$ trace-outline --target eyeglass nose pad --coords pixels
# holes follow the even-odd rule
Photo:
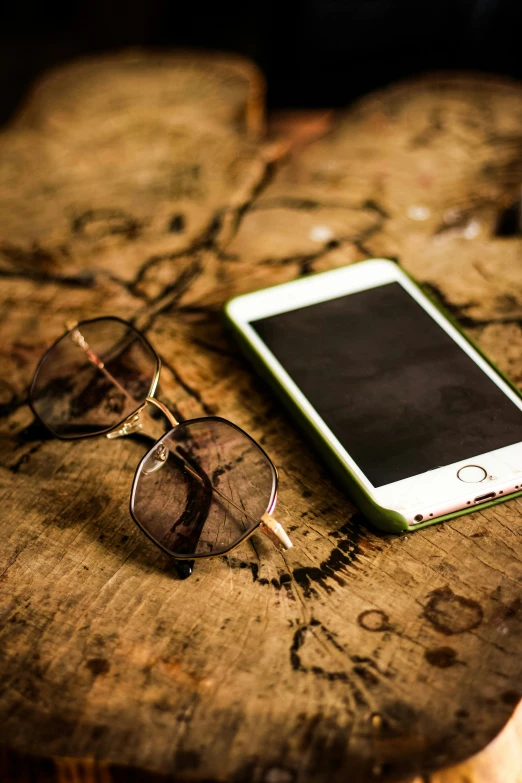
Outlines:
[[[157,471],[163,467],[167,461],[169,452],[165,445],[161,443],[153,450],[149,457],[148,457],[142,472],[147,475]]]

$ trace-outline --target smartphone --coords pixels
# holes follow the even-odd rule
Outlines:
[[[372,523],[383,529],[398,532],[458,516],[478,506],[490,505],[522,491],[522,398],[515,388],[450,319],[395,262],[383,259],[373,259],[237,297],[226,304],[225,315],[246,354],[271,383]]]

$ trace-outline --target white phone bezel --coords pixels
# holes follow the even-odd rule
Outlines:
[[[510,387],[395,263],[384,259],[373,259],[367,261],[293,281],[238,297],[227,304],[227,314],[245,335],[276,378],[288,391],[313,425],[330,444],[339,459],[358,479],[379,505],[399,512],[412,524],[459,510],[472,504],[480,506],[482,495],[506,495],[522,487],[522,442],[483,454],[471,455],[468,459],[376,488],[368,479],[251,325],[252,321],[394,282],[398,282],[522,412],[522,401]],[[461,467],[478,464],[486,473],[484,480],[476,483],[465,483],[456,476]]]

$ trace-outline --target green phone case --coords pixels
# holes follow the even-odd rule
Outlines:
[[[296,423],[305,433],[316,449],[322,459],[346,489],[359,509],[374,526],[383,531],[393,533],[411,532],[434,524],[444,522],[473,512],[478,508],[483,509],[522,495],[521,491],[474,506],[467,508],[413,525],[409,525],[405,517],[395,511],[378,505],[358,479],[339,459],[329,443],[316,428],[306,413],[288,390],[284,387],[259,355],[256,349],[230,315],[228,306],[235,300],[230,300],[224,307],[225,324],[232,332],[241,350],[259,373],[274,390],[285,406]],[[463,336],[504,381],[522,398],[522,392],[494,364],[468,336],[456,321],[434,297],[431,292],[426,291],[401,268],[401,270],[419,290]],[[316,276],[330,273],[323,271]]]

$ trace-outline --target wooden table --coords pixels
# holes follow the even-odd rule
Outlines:
[[[232,295],[373,256],[393,257],[441,299],[503,370],[522,383],[522,296],[521,239],[507,209],[517,195],[522,173],[522,87],[483,78],[430,77],[386,90],[335,116],[279,117],[265,136],[261,81],[253,66],[233,58],[129,53],[65,67],[44,79],[0,140],[0,275],[2,370],[0,393],[2,436],[0,706],[3,777],[7,780],[173,780],[272,783],[394,780],[471,781],[513,781],[521,766],[514,722],[489,751],[458,770],[435,773],[480,752],[504,727],[521,697],[522,579],[521,505],[518,500],[400,538],[372,533],[222,329],[221,305]],[[46,438],[25,404],[28,383],[41,352],[62,332],[64,320],[116,314],[141,326],[164,360],[161,398],[184,418],[216,413],[231,419],[261,441],[280,470],[280,516],[296,545],[284,556],[259,541],[226,557],[199,563],[192,578],[180,581],[171,562],[140,534],[127,513],[129,490],[142,447],[128,439],[65,443]]]

